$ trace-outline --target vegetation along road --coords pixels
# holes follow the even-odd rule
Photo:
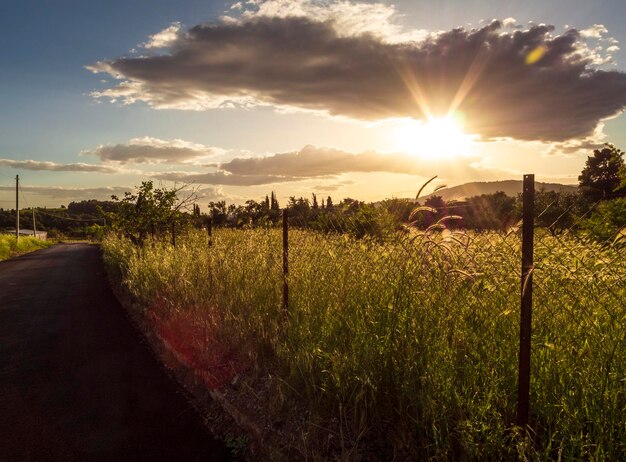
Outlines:
[[[102,265],[99,247],[83,244],[57,246],[0,263],[0,460],[224,460],[226,456],[223,448],[205,430],[198,416],[177,385],[167,375],[133,328],[109,288]]]

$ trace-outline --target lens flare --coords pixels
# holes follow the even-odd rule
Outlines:
[[[543,57],[547,51],[547,49],[544,45],[540,45],[534,49],[526,56],[525,61],[526,65],[531,65],[536,63],[540,61]]]

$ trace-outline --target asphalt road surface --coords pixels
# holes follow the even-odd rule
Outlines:
[[[199,417],[175,382],[168,376],[134,329],[108,286],[99,248],[85,244],[62,244],[0,263],[0,461],[15,460],[168,460],[175,461],[198,460],[227,460],[227,451],[207,433]]]

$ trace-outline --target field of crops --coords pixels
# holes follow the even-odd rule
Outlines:
[[[530,458],[616,460],[626,457],[626,251],[605,247],[564,234],[558,238],[538,233],[535,250],[531,415],[532,434],[528,438],[510,424],[515,420],[519,330],[520,234],[443,232],[407,234],[387,242],[300,230],[289,231],[289,313],[286,318],[282,309],[282,243],[279,229],[234,230],[217,229],[209,248],[206,235],[198,232],[178,239],[176,249],[168,243],[147,243],[142,249],[121,238],[108,237],[103,244],[108,268],[141,304],[161,317],[184,316],[217,338],[219,343],[247,358],[254,367],[270,364],[289,392],[309,408],[306,419],[333,432],[345,459],[358,456],[361,446],[376,451],[380,458],[489,459]],[[318,442],[312,453],[323,451]]]
[[[7,259],[19,254],[29,252],[50,246],[50,242],[45,241],[31,237],[20,237],[19,242],[16,242],[15,236],[6,234],[7,235],[0,235],[0,261]]]

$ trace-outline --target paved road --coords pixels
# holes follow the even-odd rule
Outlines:
[[[198,417],[177,386],[166,374],[132,327],[108,286],[98,247],[83,244],[59,245],[8,261],[0,262],[0,460],[226,460],[226,452],[205,430]]]

